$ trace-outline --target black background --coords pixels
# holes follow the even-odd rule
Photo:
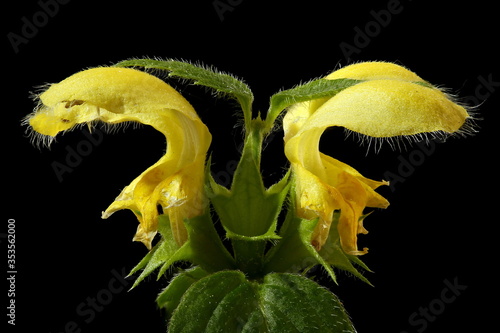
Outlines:
[[[489,303],[497,301],[496,205],[497,193],[497,119],[500,73],[494,61],[498,59],[498,23],[492,2],[431,2],[402,0],[387,25],[376,23],[373,12],[378,13],[394,1],[347,2],[232,1],[233,6],[220,17],[211,1],[167,1],[113,2],[73,0],[59,6],[15,52],[7,36],[11,32],[22,36],[23,16],[30,22],[43,8],[35,1],[3,4],[5,85],[2,94],[4,182],[2,248],[6,253],[6,225],[9,218],[16,220],[16,324],[14,331],[62,332],[72,320],[82,332],[128,331],[164,332],[165,321],[153,302],[157,293],[166,285],[166,278],[157,282],[152,278],[131,292],[117,292],[93,317],[76,312],[78,307],[105,293],[116,272],[129,271],[147,253],[142,244],[130,242],[138,223],[129,211],[118,212],[106,221],[99,216],[126,184],[160,157],[165,148],[162,136],[146,126],[106,135],[60,182],[51,166],[55,160],[63,164],[70,148],[76,149],[86,137],[79,131],[60,136],[50,150],[33,148],[19,123],[35,106],[28,95],[37,85],[61,80],[84,68],[110,64],[132,57],[160,57],[200,61],[244,79],[256,95],[254,110],[265,112],[270,94],[326,74],[338,66],[364,60],[394,61],[406,66],[430,82],[447,87],[471,105],[481,104],[478,110],[480,130],[475,136],[435,145],[431,154],[423,155],[416,146],[393,152],[388,146],[377,155],[350,138],[344,141],[341,131],[329,130],[322,139],[322,151],[354,166],[370,179],[383,179],[389,172],[401,175],[402,161],[424,156],[392,189],[380,189],[392,204],[387,210],[374,212],[364,223],[370,233],[360,237],[360,247],[368,246],[371,252],[362,258],[375,273],[366,273],[375,288],[340,272],[336,286],[317,270],[319,280],[342,299],[359,332],[453,332],[475,326],[470,332],[488,331],[498,307]],[[214,99],[202,89],[172,82],[195,107],[214,136],[212,147],[215,172],[225,172],[237,156],[242,127],[235,127],[234,103]],[[281,132],[277,132],[264,153],[263,172],[268,183],[278,180],[286,163],[282,153]],[[454,301],[439,308],[445,280],[467,286]],[[414,325],[408,317],[431,304],[440,314]],[[358,49],[347,60],[339,45],[345,42]],[[357,39],[355,29],[371,28],[369,41]]]

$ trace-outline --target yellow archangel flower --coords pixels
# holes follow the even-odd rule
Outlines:
[[[195,217],[202,214],[205,206],[205,200],[203,192],[205,157],[211,141],[211,134],[202,122],[193,108],[177,91],[163,81],[147,73],[133,69],[109,67],[100,67],[79,72],[56,84],[51,85],[47,90],[38,96],[40,104],[25,120],[35,133],[35,138],[49,144],[58,133],[72,129],[79,124],[91,124],[97,120],[110,124],[117,124],[125,122],[137,122],[151,126],[165,135],[168,145],[165,155],[128,185],[102,215],[105,219],[117,210],[126,209],[132,210],[140,221],[134,240],[143,242],[149,249],[158,227],[158,206],[162,207],[164,213],[168,214],[175,240],[180,245],[187,240],[187,233],[182,219]]]
[[[374,138],[387,138],[416,135],[422,133],[446,134],[459,133],[469,115],[465,109],[451,101],[443,92],[428,83],[412,72],[398,65],[382,62],[364,62],[344,67],[325,77],[331,80],[344,78],[364,81],[343,90],[331,98],[324,98],[296,104],[290,108],[283,120],[285,136],[285,153],[291,164],[295,179],[295,198],[298,216],[307,219],[320,218],[312,237],[312,244],[319,250],[324,245],[332,223],[333,211],[340,211],[338,229],[342,249],[348,254],[359,255],[367,252],[366,248],[360,251],[357,247],[357,234],[367,232],[363,225],[364,207],[385,208],[389,205],[388,201],[374,191],[378,187],[389,183],[371,180],[364,177],[351,167],[318,151],[320,138],[325,129],[332,126],[341,126],[349,130]]]

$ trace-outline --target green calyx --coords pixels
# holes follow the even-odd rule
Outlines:
[[[281,212],[283,203],[289,190],[288,172],[280,182],[266,189],[263,183],[260,171],[260,158],[263,135],[260,120],[256,119],[252,123],[252,131],[247,134],[241,158],[234,175],[231,187],[228,189],[216,183],[213,178],[209,177],[210,188],[209,193],[210,200],[226,232],[226,237],[231,240],[237,267],[253,277],[258,277],[262,272],[264,253],[268,241],[274,241],[280,238],[276,233],[279,213]]]

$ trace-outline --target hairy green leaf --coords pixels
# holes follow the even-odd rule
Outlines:
[[[223,271],[201,278],[190,285],[174,311],[169,324],[169,333],[186,332],[248,332],[274,333],[291,332],[303,333],[322,332],[341,332],[345,333],[356,332],[351,322],[341,303],[336,296],[316,283],[304,277],[293,274],[275,273],[265,276],[262,281],[252,281],[247,279],[244,274],[238,271]]]
[[[251,106],[254,98],[252,92],[248,86],[244,82],[229,74],[221,72],[215,69],[182,61],[172,60],[135,59],[118,62],[115,66],[120,67],[142,67],[146,69],[157,69],[167,71],[169,76],[178,77],[183,79],[192,80],[195,85],[202,85],[214,89],[216,92],[229,95],[237,100],[241,106],[244,114],[246,125],[250,124],[252,116]]]

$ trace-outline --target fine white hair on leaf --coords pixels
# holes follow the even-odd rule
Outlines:
[[[191,61],[184,59],[176,59],[156,57],[147,57],[141,58],[135,57],[128,60],[135,60],[152,59],[150,60],[169,62],[168,61],[185,63],[202,69],[207,71],[216,73],[217,74],[229,76],[237,80],[244,82],[242,79],[230,73],[219,70],[213,65],[207,65],[200,61]],[[183,85],[193,84],[193,81],[199,80],[195,78],[185,78],[171,73],[176,71],[174,69],[173,71],[169,70],[160,68],[144,66],[131,66],[135,68],[141,69],[147,73],[155,76],[165,81],[167,81],[173,77],[179,82]],[[217,90],[207,86],[205,86],[206,90],[216,97],[221,98],[227,97],[228,98],[233,98],[229,94]],[[194,83],[195,86],[199,84]]]

